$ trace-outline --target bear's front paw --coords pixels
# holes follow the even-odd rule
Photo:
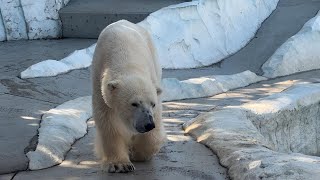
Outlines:
[[[134,171],[135,169],[134,165],[130,162],[126,162],[128,163],[109,163],[105,165],[104,166],[104,170],[108,171],[110,173],[126,173]]]

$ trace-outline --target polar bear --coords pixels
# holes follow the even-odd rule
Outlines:
[[[138,25],[129,22],[124,20],[121,20],[106,27],[101,33],[98,40],[94,54],[92,66],[92,80],[93,94],[92,98],[93,110],[93,117],[95,121],[97,130],[95,144],[95,150],[97,155],[102,161],[102,165],[103,169],[109,172],[127,172],[134,171],[134,167],[130,160],[135,161],[145,161],[151,159],[152,156],[159,151],[166,139],[166,136],[161,118],[162,109],[161,100],[161,81],[162,71],[157,59],[157,55],[155,49],[148,32]]]

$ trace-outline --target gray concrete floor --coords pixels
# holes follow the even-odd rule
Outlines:
[[[13,172],[12,174],[8,174],[0,175],[0,180],[11,180],[14,176],[15,175]]]
[[[101,172],[99,164],[94,156],[92,151],[93,147],[93,141],[95,133],[95,129],[92,120],[89,124],[88,134],[83,138],[74,144],[71,150],[68,154],[65,161],[60,165],[47,169],[38,171],[22,172],[17,174],[14,179],[17,180],[29,180],[38,179],[42,177],[46,177],[46,179],[137,179],[141,180],[158,179],[174,179],[178,180],[197,179],[214,179],[221,180],[228,179],[226,169],[220,166],[217,157],[208,149],[204,146],[194,141],[188,136],[184,136],[183,132],[181,128],[181,123],[191,118],[170,117],[172,118],[164,118],[164,120],[168,134],[168,142],[154,158],[150,162],[134,163],[136,171],[132,173],[122,174],[110,174]]]
[[[59,77],[47,78],[39,78],[27,80],[23,80],[17,77],[21,71],[33,64],[49,58],[54,59],[59,59],[64,57],[76,49],[84,48],[94,43],[94,40],[84,40],[66,39],[62,40],[23,41],[0,42],[0,118],[0,174],[18,171],[27,169],[28,164],[28,160],[24,152],[33,147],[28,147],[31,139],[36,135],[40,119],[43,112],[48,110],[66,101],[77,97],[91,94],[88,77],[89,75],[88,70],[80,71],[75,71]]]
[[[164,103],[163,119],[167,133],[168,141],[158,154],[149,162],[139,163],[135,163],[136,169],[135,173],[123,174],[114,174],[102,173],[99,168],[99,164],[92,151],[95,130],[93,121],[88,122],[89,129],[87,135],[75,143],[62,164],[45,170],[20,172],[12,179],[17,180],[31,180],[46,177],[46,179],[142,179],[175,179],[179,180],[190,179],[229,179],[225,168],[220,165],[215,154],[202,145],[194,141],[182,131],[181,127],[182,123],[190,120],[200,114],[229,105],[238,105],[277,93],[295,84],[304,82],[320,82],[320,70],[316,70],[261,82],[225,93],[210,97],[185,100]]]

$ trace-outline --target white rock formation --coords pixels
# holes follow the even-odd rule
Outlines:
[[[319,119],[320,115],[320,83],[315,84],[303,84],[295,86],[283,92],[257,101],[234,107],[228,107],[209,113],[205,113],[190,121],[184,124],[185,131],[196,137],[198,141],[210,147],[218,156],[222,165],[229,169],[229,174],[232,179],[294,179],[298,180],[303,179],[317,179],[320,175],[320,158],[318,157],[305,155],[300,153],[312,154],[320,155],[319,133],[317,133],[320,129]]]
[[[163,94],[163,101],[179,100],[183,99],[204,97],[211,96],[228,91],[229,90],[237,88],[244,87],[250,84],[258,82],[266,79],[266,78],[258,76],[254,73],[250,71],[246,71],[237,74],[229,75],[220,75],[203,77],[199,78],[195,78],[181,81],[175,78],[167,78],[162,80]]]
[[[95,44],[94,44],[88,48],[79,50],[77,50],[68,56],[63,59],[59,61],[53,60],[46,60],[38,63],[31,66],[25,70],[20,74],[21,78],[28,78],[41,77],[56,76],[56,75],[65,73],[75,69],[85,68],[90,66],[91,64],[94,51],[95,47]]]
[[[271,78],[288,75],[294,73],[312,70],[316,69],[320,69],[320,15],[320,11],[315,17],[308,21],[298,33],[286,41],[270,58],[262,67],[264,73],[263,77],[264,76]]]
[[[281,93],[273,95],[255,102],[249,103],[242,106],[249,114],[251,120],[261,133],[277,151],[290,153],[291,152],[297,152],[310,155],[320,155],[320,143],[318,144],[317,140],[320,139],[320,135],[318,132],[320,129],[320,123],[319,125],[320,117],[319,105],[320,99],[320,84],[300,84],[302,85],[297,85]]]
[[[94,44],[89,47],[89,48],[78,50],[75,51],[68,56],[61,60],[59,61],[66,64],[69,66],[70,66],[70,70],[77,69],[85,68],[90,66],[92,62],[93,55],[96,44]]]
[[[2,16],[2,20],[4,25],[6,34],[6,38],[7,40],[11,40],[28,39],[26,28],[26,24],[25,24],[23,11],[21,7],[20,0],[0,0],[0,8]]]
[[[60,22],[58,11],[68,3],[68,0],[66,1],[60,0],[56,1],[48,0],[21,0],[21,3],[24,14],[25,20],[28,28],[27,30],[29,39],[52,38],[61,36],[61,20]]]
[[[46,168],[53,166],[62,162],[66,153],[68,152],[75,140],[76,140],[82,137],[86,134],[87,126],[86,121],[92,116],[91,105],[91,96],[88,96],[75,99],[67,102],[57,107],[46,112],[42,118],[41,125],[38,131],[39,131],[38,144],[35,151],[31,151],[26,154],[29,159],[29,169],[34,170]]]
[[[67,65],[59,61],[53,60],[46,60],[39,63],[35,64],[31,66],[27,69],[25,71],[21,72],[21,78],[41,77],[50,76],[55,76],[59,74],[68,72],[70,69],[71,68]]]
[[[61,23],[59,17],[58,11],[70,1],[68,0],[8,0],[0,0],[0,41],[9,40],[29,39],[52,38],[61,37]],[[1,30],[4,24],[5,31]],[[6,36],[6,38],[3,38],[3,32]]]
[[[201,67],[215,63],[236,52],[247,44],[254,35],[262,23],[271,13],[277,6],[278,0],[212,0],[199,0],[170,6],[157,11],[148,16],[145,20],[138,24],[147,29],[152,36],[159,54],[160,63],[163,68],[175,69]]]
[[[160,63],[163,68],[171,69],[190,68],[205,66],[218,62],[237,51],[246,45],[254,35],[262,23],[271,13],[277,6],[278,0],[230,0],[226,1],[218,0],[199,0],[171,6],[161,9],[151,14],[143,21],[138,24],[148,30],[152,37],[159,54]],[[26,78],[51,76],[67,72],[68,71],[59,71],[57,68],[57,73],[50,74],[43,70],[44,74],[34,73],[28,70],[28,76],[21,75],[22,78]],[[91,62],[85,52],[81,54],[84,56],[79,56],[79,53],[73,53],[66,58],[71,59],[76,59],[79,61]],[[84,67],[78,62],[73,62],[78,64],[69,70],[77,69],[77,66]],[[37,69],[41,68],[41,64],[37,64]],[[88,48],[94,48],[94,45]],[[54,70],[54,67],[49,68]]]

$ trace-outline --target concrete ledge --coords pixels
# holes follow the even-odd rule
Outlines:
[[[316,122],[319,122],[320,96],[320,83],[316,84],[303,84],[295,86],[281,93],[250,103],[234,107],[226,107],[220,110],[203,114],[192,120],[184,124],[185,131],[195,137],[200,142],[211,148],[218,156],[222,165],[229,169],[229,174],[232,179],[313,179],[320,177],[320,158],[318,157],[305,155],[300,153],[305,153],[304,149],[314,146],[318,147],[318,140],[311,134],[317,134],[320,128],[319,123],[313,124],[314,128],[307,124],[318,118]],[[317,106],[316,116],[301,112],[302,109],[312,107],[310,110]],[[285,141],[289,143],[289,147],[296,147],[297,143],[301,149],[297,148],[293,148],[284,150],[278,147],[286,147]],[[300,127],[296,126],[300,121],[300,126],[304,124],[307,131],[300,132]],[[288,111],[298,116],[285,116]],[[269,137],[277,137],[277,145],[273,138]],[[303,143],[299,140],[307,137]],[[277,124],[277,126],[272,126],[272,124]],[[280,134],[283,136],[276,136]]]
[[[151,13],[159,9],[170,5],[184,2],[184,0],[162,0],[158,1],[142,0],[124,0],[120,1],[116,0],[72,0],[66,7],[62,8],[59,12],[62,22],[63,37],[82,38],[97,38],[102,30],[108,25],[119,20],[124,19],[134,23],[138,23],[147,17]]]

